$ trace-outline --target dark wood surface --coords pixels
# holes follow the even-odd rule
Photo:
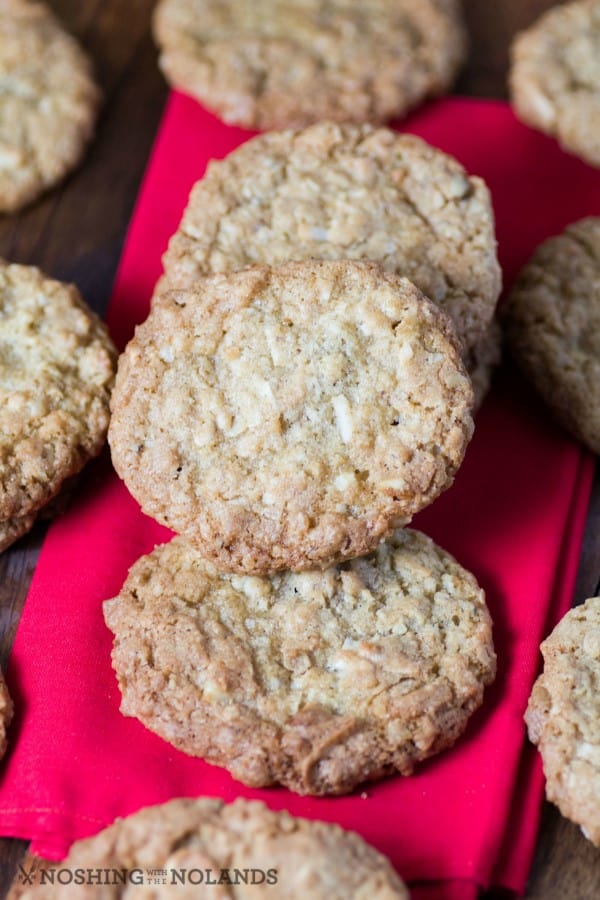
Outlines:
[[[92,55],[105,98],[97,136],[82,166],[59,188],[21,214],[0,219],[0,256],[11,260],[38,265],[55,277],[77,283],[89,303],[101,313],[106,307],[133,205],[168,91],[158,71],[148,23],[155,0],[50,0],[50,4]],[[555,3],[545,0],[466,0],[465,4],[471,37],[471,55],[457,86],[457,92],[477,96],[506,98],[506,74],[510,37]],[[593,900],[600,897],[600,852],[584,839],[579,830],[546,803],[527,895],[530,900]],[[41,525],[0,557],[0,662],[6,663],[45,530]],[[578,602],[598,592],[600,576],[600,480],[597,476],[587,524],[575,598]],[[0,839],[0,897],[4,894],[27,847],[23,841]],[[488,900],[501,894],[486,893]]]

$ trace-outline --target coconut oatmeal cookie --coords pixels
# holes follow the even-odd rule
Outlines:
[[[82,468],[86,461],[99,453],[105,441],[109,415],[109,401],[116,365],[116,352],[103,323],[84,303],[75,287],[48,278],[36,268],[0,262],[0,550],[5,548],[31,527],[39,511],[56,495],[67,480]]]
[[[472,388],[460,359],[458,343],[447,317],[407,281],[370,264],[350,261],[305,262],[273,268],[258,266],[240,272],[203,278],[193,291],[176,291],[162,295],[120,360],[109,433],[114,466],[146,513],[176,531],[190,536],[200,550],[225,570],[260,573],[286,568],[305,569],[369,552],[390,528],[403,523],[451,484],[472,433]]]
[[[600,453],[600,218],[588,218],[568,226],[563,233],[542,243],[521,272],[502,311],[506,341],[513,357],[558,421],[579,440],[596,453]]]
[[[322,123],[303,130],[263,135],[246,142],[222,161],[212,161],[205,177],[195,185],[179,227],[164,258],[165,275],[157,289],[189,287],[202,275],[238,270],[255,263],[277,264],[299,259],[365,259],[379,262],[386,270],[408,277],[425,295],[449,314],[467,349],[474,347],[485,335],[492,320],[502,281],[497,259],[493,212],[489,192],[482,179],[469,176],[457,161],[418,138],[383,128]]]
[[[600,166],[600,0],[576,0],[576,2],[559,4],[548,11],[527,30],[518,35],[512,47],[512,65],[510,79],[512,98],[517,115],[528,124],[557,138],[563,147],[580,156],[592,165]]]
[[[162,0],[155,13],[154,32],[161,50],[160,65],[170,83],[200,100],[227,122],[262,129],[304,125],[321,119],[377,121],[401,115],[427,97],[448,90],[464,56],[466,42],[460,7],[456,0],[371,0],[367,5],[345,0],[252,0]]]
[[[29,0],[0,0],[0,212],[11,212],[36,199],[40,194],[63,178],[79,161],[92,134],[100,96],[92,76],[90,63],[74,38],[65,32],[46,4]]]
[[[78,897],[118,900],[140,892],[170,900],[224,900],[246,897],[303,900],[408,900],[408,891],[385,857],[354,833],[328,823],[294,817],[284,811],[275,813],[261,803],[239,799],[228,805],[217,799],[176,799],[164,804],[145,808],[115,823],[95,836],[75,843],[61,867],[75,871],[165,871],[167,884],[156,887],[137,887],[129,882],[86,886],[38,884],[10,895],[12,900],[69,899],[76,892]],[[185,874],[193,872],[195,878],[186,881]],[[228,881],[221,876],[223,870],[231,875]]]
[[[113,661],[122,693],[122,713],[139,718],[147,727],[183,751],[227,768],[235,778],[255,787],[281,783],[301,794],[346,793],[362,782],[394,772],[410,774],[416,763],[454,744],[496,673],[490,617],[476,579],[422,533],[400,528],[372,554],[322,571],[276,574],[269,577],[222,575],[183,538],[177,538],[135,563],[119,596],[104,603],[105,619],[114,636]]]
[[[600,598],[594,597],[567,613],[541,647],[544,660],[544,671],[535,684],[529,701],[526,716],[530,739],[537,745],[543,759],[547,798],[558,806],[563,815],[580,825],[586,837],[600,848]]]

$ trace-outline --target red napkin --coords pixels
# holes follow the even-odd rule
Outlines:
[[[133,560],[170,535],[143,515],[111,469],[107,457],[91,466],[74,507],[49,530],[14,645],[7,677],[18,709],[0,792],[0,834],[31,838],[33,852],[55,859],[65,854],[73,840],[94,833],[117,817],[178,795],[217,795],[229,800],[239,795],[261,798],[271,807],[339,823],[356,831],[389,856],[421,900],[467,900],[476,896],[478,886],[498,884],[518,892],[523,889],[535,840],[542,789],[541,769],[534,751],[524,747],[523,711],[538,665],[540,640],[571,602],[594,461],[550,420],[521,382],[511,374],[500,377],[479,416],[475,436],[454,487],[414,522],[475,573],[486,590],[494,621],[499,664],[497,679],[456,747],[421,766],[412,778],[392,777],[347,798],[303,799],[282,789],[251,791],[234,782],[225,771],[185,756],[118,711],[119,694],[109,660],[111,637],[102,620],[101,601],[117,593]],[[508,282],[538,242],[580,216],[600,212],[600,175],[559,150],[554,143],[518,124],[504,104],[450,99],[432,104],[411,118],[405,127],[457,156],[470,171],[483,175],[492,188],[497,214],[501,256]],[[121,345],[130,337],[134,322],[144,319],[166,241],[177,225],[190,188],[210,157],[222,156],[246,138],[248,133],[224,126],[190,100],[176,94],[171,97],[129,233],[109,313],[110,326]]]

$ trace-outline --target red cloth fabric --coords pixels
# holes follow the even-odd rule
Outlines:
[[[454,487],[414,521],[476,574],[487,593],[494,621],[499,664],[497,679],[456,747],[421,766],[412,778],[391,777],[347,798],[305,799],[281,789],[253,792],[234,782],[225,771],[185,756],[118,711],[119,695],[109,659],[112,638],[103,623],[101,601],[118,593],[130,564],[170,534],[144,516],[111,469],[107,456],[91,466],[71,511],[52,526],[45,542],[12,652],[7,678],[18,708],[0,789],[0,833],[32,839],[32,851],[55,859],[64,855],[72,842],[145,805],[182,795],[217,795],[229,800],[239,795],[262,798],[270,806],[352,827],[391,858],[421,900],[465,900],[476,896],[478,885],[498,884],[519,892],[523,889],[535,840],[542,790],[540,763],[531,748],[524,750],[523,710],[538,666],[540,639],[570,605],[592,475],[593,460],[551,421],[515,375],[501,375],[479,416],[475,436]],[[403,126],[453,154],[491,184],[497,215],[500,253],[508,282],[538,242],[583,215],[600,212],[600,174],[560,151],[554,143],[519,124],[504,104],[450,99],[431,104]],[[121,345],[130,337],[134,323],[144,318],[168,237],[176,228],[192,182],[202,175],[208,158],[226,154],[248,134],[225,126],[188,99],[174,93],[170,99],[129,232],[109,312],[110,328]]]

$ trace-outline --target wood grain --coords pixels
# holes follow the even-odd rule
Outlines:
[[[80,168],[62,186],[19,215],[0,219],[0,255],[12,260],[39,265],[51,275],[77,283],[89,303],[100,313],[105,310],[129,219],[166,97],[166,87],[159,73],[149,27],[154,0],[51,0],[50,5],[91,53],[105,98],[96,139]],[[544,0],[465,0],[465,9],[471,40],[470,56],[456,89],[467,95],[503,98],[507,96],[506,78],[510,40],[516,31],[526,26],[555,3]],[[527,895],[530,900],[590,900],[600,896],[600,852],[594,849],[575,826],[565,821],[552,806],[545,805],[541,831]],[[41,525],[0,558],[0,662],[6,663],[46,527]],[[582,600],[600,590],[600,477],[596,478],[577,583],[576,600]],[[0,896],[4,896],[27,846],[24,841],[0,840]],[[482,895],[488,899],[506,897],[506,893],[490,891]]]

